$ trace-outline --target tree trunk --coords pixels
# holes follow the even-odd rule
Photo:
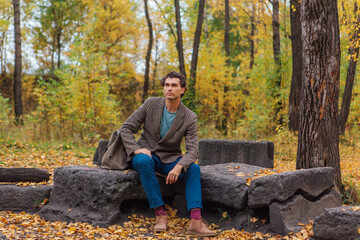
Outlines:
[[[289,129],[293,131],[298,131],[299,125],[299,112],[301,92],[302,80],[302,51],[301,32],[300,11],[301,3],[297,0],[290,0],[290,9],[291,31],[292,57],[292,75],[290,92],[289,99]]]
[[[180,9],[179,0],[174,0],[175,6],[176,21],[177,31],[177,46],[179,61],[179,68],[180,72],[185,76],[186,79],[185,62],[184,63],[183,44],[182,35],[181,22]]]
[[[48,181],[51,175],[48,171],[44,169],[32,168],[0,168],[0,182],[39,182]]]
[[[225,51],[227,58],[226,62],[228,66],[230,62],[229,56],[230,56],[230,21],[229,4],[229,0],[225,0],[225,14],[224,31],[224,45]]]
[[[250,44],[250,68],[252,71],[254,63],[255,45],[255,27],[256,29],[255,20],[255,1],[253,0],[252,2],[252,6],[251,23],[251,27]]]
[[[278,124],[281,125],[283,121],[282,120],[281,112],[282,106],[281,93],[280,95],[281,85],[281,67],[280,44],[280,40],[279,17],[279,0],[272,0],[271,3],[272,3],[273,11],[272,19],[273,35],[273,51],[275,66],[275,79],[272,87],[272,96],[275,102],[274,105],[275,114],[275,118]]]
[[[14,94],[14,106],[16,123],[18,124],[22,124],[23,123],[22,118],[22,101],[21,78],[22,71],[21,54],[21,42],[20,19],[20,0],[13,0],[14,14],[14,19],[15,41],[15,57],[14,80],[13,88]]]
[[[356,1],[355,3],[355,9],[354,7],[355,17],[357,14],[356,27],[355,29],[358,29],[353,33],[352,42],[352,43],[349,48],[349,55],[351,56],[347,72],[345,88],[339,118],[339,128],[340,134],[344,134],[347,120],[349,114],[351,101],[352,97],[352,91],[355,77],[357,61],[359,54],[359,47],[357,44],[359,40],[360,30],[360,17],[358,14],[358,9]]]
[[[335,183],[340,189],[341,185],[340,158],[339,153],[338,107],[340,67],[340,45],[339,28],[337,4],[337,0],[302,0],[301,13],[303,60],[302,94],[299,114],[300,118],[296,169],[330,166],[335,169]]]
[[[146,57],[146,64],[144,80],[144,84],[142,101],[144,102],[146,99],[148,95],[149,83],[149,79],[150,61],[152,48],[153,42],[153,30],[152,25],[149,14],[148,9],[148,1],[146,0],[144,0],[145,9],[145,13],[148,27],[149,33],[149,39],[147,52]]]
[[[230,15],[229,0],[225,0],[225,6],[224,33],[224,45],[226,57],[226,64],[229,68],[230,66]],[[227,135],[229,114],[227,94],[228,90],[229,92],[229,87],[225,83],[224,88],[224,92],[223,113],[223,118],[219,120],[222,122],[218,125],[220,125],[221,129],[220,129],[225,136]]]
[[[200,41],[202,29],[203,22],[204,20],[204,16],[205,0],[199,0],[199,5],[197,22],[194,40],[193,48],[191,65],[190,74],[190,86],[193,90],[194,95],[195,93],[196,73],[197,68],[198,56]]]

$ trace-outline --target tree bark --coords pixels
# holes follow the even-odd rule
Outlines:
[[[292,131],[298,131],[299,125],[299,112],[301,92],[302,80],[302,50],[301,33],[300,10],[301,4],[299,0],[290,0],[290,10],[291,32],[292,56],[292,75],[290,92],[289,99],[289,129]]]
[[[224,47],[226,55],[226,64],[229,68],[230,66],[230,13],[229,0],[225,0],[225,6],[224,33]],[[224,96],[225,94],[223,105],[223,118],[218,120],[222,121],[218,124],[220,125],[221,129],[220,129],[225,136],[227,135],[229,114],[228,104],[228,100],[226,97],[227,93],[229,90],[229,86],[225,85],[224,86]]]
[[[255,1],[253,0],[252,3],[252,7],[251,22],[251,26],[250,43],[250,68],[252,71],[254,63],[255,45],[255,27],[256,29],[255,20]]]
[[[352,91],[354,83],[355,76],[358,56],[359,56],[359,47],[356,43],[359,41],[360,29],[360,17],[358,14],[358,9],[356,1],[355,4],[355,9],[354,7],[355,17],[357,14],[357,19],[355,23],[356,30],[353,34],[352,39],[352,43],[349,48],[349,55],[351,56],[347,72],[345,88],[339,118],[339,128],[340,134],[344,134],[347,120],[349,114],[351,101],[352,97]]]
[[[275,78],[274,83],[272,87],[272,96],[275,101],[274,105],[275,117],[276,120],[279,125],[281,125],[283,121],[282,120],[281,112],[282,108],[282,102],[280,93],[281,85],[281,66],[280,45],[279,12],[279,0],[272,0],[271,3],[272,3],[273,11],[272,19],[273,35],[273,51],[275,66]]]
[[[145,13],[148,27],[149,33],[149,39],[147,52],[146,57],[146,64],[144,80],[144,84],[142,102],[144,102],[145,101],[148,95],[149,84],[149,80],[150,62],[151,54],[153,42],[153,30],[151,20],[149,15],[148,6],[148,1],[146,0],[144,0],[145,9]]]
[[[48,171],[44,169],[32,168],[0,168],[0,182],[39,182],[48,181],[51,175]]]
[[[179,67],[180,73],[182,73],[185,77],[186,78],[185,64],[184,60],[183,47],[183,42],[182,35],[181,22],[180,9],[179,0],[174,0],[175,6],[176,23],[177,31],[177,44],[176,42],[178,52],[179,62]]]
[[[339,146],[338,113],[339,84],[340,70],[340,44],[338,14],[337,4],[337,0],[302,0],[301,13],[303,60],[302,94],[299,114],[300,118],[296,169],[330,166],[335,169],[335,182],[339,189],[342,185],[341,180]]]
[[[14,109],[16,122],[17,124],[21,124],[23,123],[22,118],[23,113],[22,112],[22,101],[21,78],[22,71],[21,48],[21,41],[20,18],[20,0],[13,0],[14,13],[14,17],[15,49],[15,57],[14,80],[13,88],[14,94]]]
[[[204,16],[205,0],[199,0],[198,16],[197,21],[196,29],[194,39],[193,49],[190,73],[190,86],[193,90],[194,95],[195,94],[196,74],[197,67],[198,57],[199,48],[201,35],[203,22],[204,20]]]

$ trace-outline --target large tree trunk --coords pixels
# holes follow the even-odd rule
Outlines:
[[[359,48],[358,44],[360,32],[360,17],[358,14],[358,9],[356,1],[354,11],[357,16],[356,24],[356,28],[354,29],[358,29],[353,33],[352,39],[352,43],[349,48],[349,55],[351,56],[347,72],[345,88],[339,118],[339,128],[340,134],[344,134],[347,120],[349,114],[351,101],[352,97],[352,91],[354,83],[355,76],[358,56],[359,56]]]
[[[275,118],[278,124],[282,125],[282,117],[281,115],[282,103],[280,91],[281,87],[281,65],[280,44],[280,40],[279,7],[279,0],[272,0],[271,3],[272,3],[273,11],[272,19],[273,35],[273,51],[275,66],[275,77],[274,82],[272,88],[272,96],[275,102],[274,103]]]
[[[14,92],[14,108],[16,123],[21,124],[22,124],[22,101],[21,78],[22,71],[21,54],[21,42],[20,19],[20,0],[13,0],[14,13],[15,47],[15,57],[14,80],[13,88]]]
[[[293,131],[298,131],[299,125],[299,112],[301,92],[302,80],[302,50],[301,33],[300,10],[301,4],[299,0],[290,0],[290,9],[291,31],[292,55],[292,75],[290,92],[289,99],[289,129]]]
[[[149,79],[150,61],[152,48],[153,42],[153,30],[152,25],[149,14],[148,9],[148,1],[146,0],[144,0],[145,9],[145,13],[148,27],[149,33],[149,39],[147,52],[146,57],[146,64],[144,80],[144,84],[142,101],[144,102],[146,99],[148,95],[149,83]]]
[[[39,182],[48,181],[51,175],[48,170],[35,168],[0,168],[0,182]]]
[[[181,22],[180,9],[179,0],[174,0],[175,6],[176,23],[177,29],[177,46],[179,61],[179,68],[180,72],[185,76],[186,79],[185,62],[184,63],[183,44],[182,35]]]
[[[302,94],[299,114],[300,118],[296,169],[330,166],[335,169],[336,185],[341,188],[341,178],[339,148],[338,113],[339,84],[340,70],[340,45],[339,28],[337,4],[337,0],[302,0],[301,11],[303,58]]]

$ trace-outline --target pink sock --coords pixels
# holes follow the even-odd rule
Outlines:
[[[194,209],[190,211],[191,217],[189,218],[196,220],[200,220],[202,219],[201,214],[201,209]]]
[[[166,215],[165,210],[164,212],[163,206],[159,206],[161,207],[158,207],[154,209],[155,211],[156,216]]]

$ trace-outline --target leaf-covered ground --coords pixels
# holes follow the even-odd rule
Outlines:
[[[196,236],[190,235],[186,233],[186,229],[189,222],[188,218],[178,218],[171,208],[166,208],[170,215],[169,228],[168,233],[156,234],[149,229],[154,223],[156,219],[135,215],[129,216],[129,221],[121,225],[114,225],[107,228],[94,227],[85,223],[72,223],[68,224],[61,222],[54,222],[43,220],[36,214],[20,213],[16,213],[4,211],[0,212],[0,232],[10,239],[196,239]],[[83,165],[92,166],[92,159],[93,149],[83,151],[76,149],[69,145],[47,146],[40,146],[8,141],[0,139],[0,167],[34,167],[47,169],[52,172],[55,168],[70,165]],[[311,223],[298,223],[303,226],[301,231],[284,236],[268,234],[263,234],[259,232],[246,232],[242,230],[231,230],[221,231],[218,226],[211,224],[210,227],[218,232],[218,237],[203,239],[309,239],[312,235],[312,224]],[[359,146],[353,145],[342,147],[341,156],[342,160],[341,164],[343,177],[349,186],[360,189],[360,179]],[[275,171],[280,172],[291,170],[295,170],[296,140],[294,137],[288,137],[285,143],[278,139],[274,139],[276,152],[275,157]],[[273,173],[270,171],[261,171],[254,177],[258,177]],[[39,184],[54,184],[51,178],[49,182]],[[20,183],[17,185],[24,186],[29,185],[29,183]],[[252,218],[251,222],[261,221],[260,219]]]

